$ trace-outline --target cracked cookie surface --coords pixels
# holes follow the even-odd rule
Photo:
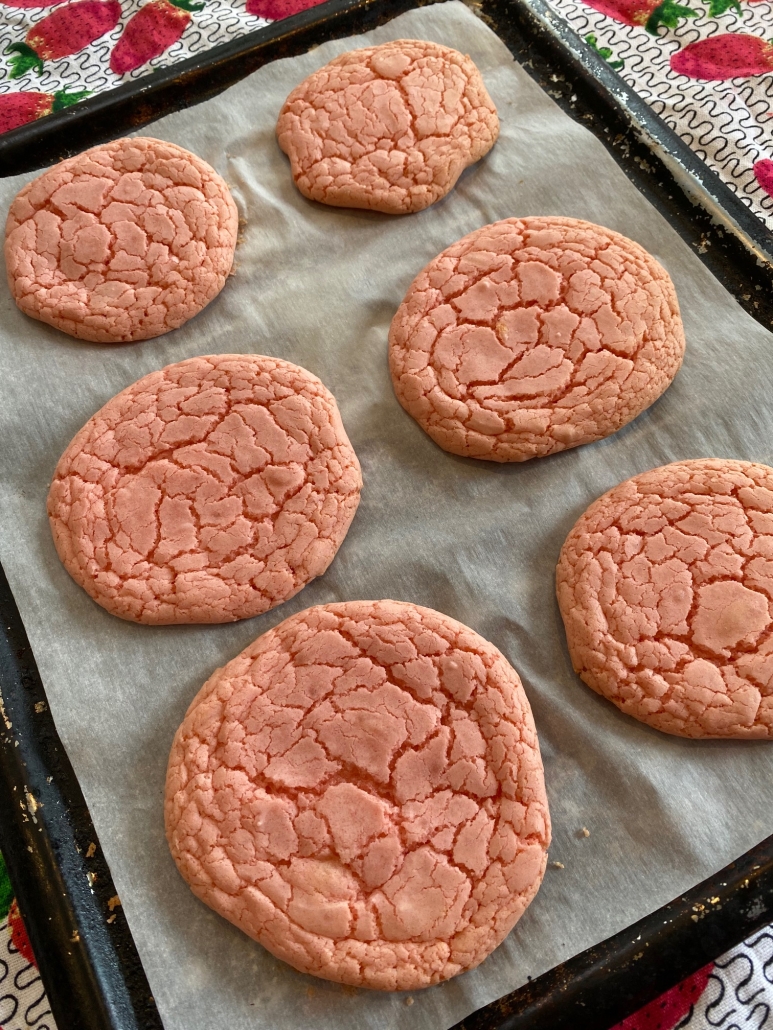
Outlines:
[[[214,169],[193,154],[173,144],[146,137],[118,139],[61,162],[23,188],[12,203],[6,224],[5,253],[9,287],[20,310],[79,339],[97,342],[129,342],[155,337],[178,327],[199,312],[221,291],[232,268],[239,215],[226,183]]]
[[[311,607],[266,633],[209,679],[192,703],[174,739],[167,772],[165,815],[168,842],[179,870],[198,897],[276,955],[302,971],[344,983],[384,990],[414,989],[436,983],[479,964],[505,937],[536,893],[544,873],[550,830],[541,759],[530,707],[516,672],[493,645],[465,626],[433,610],[395,601],[359,601]]]
[[[308,77],[287,98],[276,125],[279,144],[290,159],[293,179],[304,197],[334,206],[364,208],[395,214],[417,212],[432,204],[451,191],[463,170],[483,157],[492,147],[499,134],[499,117],[472,59],[448,47],[422,40],[399,40],[378,46],[344,53]]]
[[[524,461],[597,440],[617,431],[654,402],[669,386],[681,365],[685,343],[675,290],[667,272],[640,245],[611,230],[583,221],[556,216],[501,220],[473,232],[442,252],[415,278],[392,322],[389,337],[390,370],[397,399],[439,446],[454,454],[502,462]]]
[[[334,397],[313,374],[281,359],[252,355],[222,355],[189,359],[146,376],[111,399],[74,438],[57,465],[47,504],[56,550],[69,573],[100,605],[121,618],[148,624],[226,622],[251,617],[282,603],[326,570],[346,534],[357,507],[362,482],[358,460],[347,438]]]
[[[624,712],[665,732],[688,737],[771,738],[773,729],[773,469],[763,465],[723,459],[676,462],[627,480],[600,498],[581,516],[564,543],[557,569],[557,592],[573,666],[583,680]]]

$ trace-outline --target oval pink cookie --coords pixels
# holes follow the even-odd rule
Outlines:
[[[380,46],[352,51],[341,55],[307,78],[289,96],[276,123],[279,144],[290,159],[293,178],[303,196],[334,206],[371,209],[396,215],[422,210],[448,194],[465,168],[476,162],[490,150],[499,135],[499,117],[472,59],[450,48],[421,40],[397,40]]]
[[[100,605],[121,618],[147,624],[218,623],[251,617],[282,603],[326,570],[345,536],[357,507],[362,483],[359,464],[344,429],[334,397],[314,375],[284,360],[254,355],[221,355],[189,359],[146,376],[111,399],[77,434],[58,463],[48,497],[48,511],[56,548],[68,572]]]
[[[397,399],[438,445],[451,453],[501,462],[519,461],[543,456],[608,436],[636,417],[666,390],[681,365],[685,343],[676,295],[669,275],[640,245],[613,231],[581,220],[558,217],[532,217],[499,221],[469,234],[436,257],[414,280],[392,322],[389,339],[390,368]]]
[[[544,874],[550,830],[540,751],[529,705],[517,674],[495,647],[465,626],[433,610],[394,601],[359,601],[308,608],[266,633],[204,684],[175,736],[168,767],[165,812],[167,838],[180,872],[200,899],[296,969],[332,980],[383,990],[413,989],[431,985],[477,965],[502,941],[535,895]]]
[[[6,224],[5,253],[9,287],[18,307],[27,314],[82,340],[111,343],[145,340],[179,327],[206,306],[222,290],[233,263],[238,219],[236,207],[223,179],[207,163],[176,145],[150,138],[124,138],[94,148],[60,163],[24,187],[12,203]]]
[[[624,712],[667,733],[690,737],[773,738],[773,468],[724,458],[675,462],[625,481],[596,501],[575,524],[563,547],[557,569],[557,592],[573,666],[583,680]]]

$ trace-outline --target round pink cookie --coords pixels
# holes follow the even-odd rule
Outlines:
[[[449,193],[464,169],[488,153],[498,137],[499,123],[495,109],[473,60],[450,48],[421,40],[398,40],[383,45],[344,53],[308,77],[289,96],[276,123],[280,147],[289,156],[295,184],[304,196],[334,206],[372,209],[394,215],[420,211]]]
[[[580,518],[564,543],[557,569],[557,593],[574,668],[588,685],[633,717],[663,731],[685,737],[771,738],[773,729],[773,468],[724,458],[675,462],[632,478],[602,496]]]
[[[222,290],[233,263],[238,219],[236,207],[223,179],[206,163],[177,145],[150,138],[122,138],[63,161],[24,187],[12,202],[6,225],[5,254],[10,291],[21,311],[80,339],[107,343],[145,340],[176,329],[206,306]]]
[[[68,572],[100,605],[121,618],[147,624],[218,623],[251,617],[282,603],[327,569],[342,541],[357,508],[362,483],[359,464],[346,435],[334,397],[314,375],[284,360],[254,355],[221,355],[189,359],[146,376],[111,399],[77,434],[58,463],[47,503],[56,548]]]
[[[168,841],[179,870],[198,897],[280,958],[302,971],[348,984],[384,990],[408,990],[433,984],[478,965],[505,937],[536,894],[545,869],[550,830],[541,759],[530,707],[517,674],[496,648],[467,627],[431,609],[389,600],[348,602],[308,608],[262,636],[203,685],[175,736],[167,773],[165,814]]]
[[[390,332],[390,366],[397,399],[438,445],[451,453],[501,462],[520,461],[549,454],[606,437],[636,417],[664,392],[680,367],[685,346],[683,329],[673,283],[665,270],[640,245],[613,231],[584,221],[559,217],[529,217],[499,221],[473,232],[441,253],[415,278],[393,320]]]

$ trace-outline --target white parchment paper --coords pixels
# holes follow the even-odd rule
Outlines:
[[[697,742],[668,737],[630,720],[586,688],[572,672],[554,596],[554,568],[563,538],[586,505],[618,481],[667,461],[704,455],[746,458],[773,464],[773,338],[739,308],[662,218],[638,193],[592,135],[563,114],[512,60],[504,45],[461,4],[453,2],[410,12],[365,37],[328,43],[302,57],[273,63],[215,99],[152,125],[153,134],[189,147],[220,170],[232,187],[245,224],[235,275],[206,311],[175,333],[145,343],[117,346],[83,344],[22,316],[0,288],[0,552],[35,652],[56,723],[79,778],[167,1030],[346,1028],[443,1028],[671,899],[773,832],[773,747],[763,742]],[[407,999],[341,987],[295,973],[197,901],[178,875],[164,843],[162,797],[168,749],[187,705],[205,679],[261,633],[301,608],[330,601],[388,597],[426,604],[468,624],[496,644],[519,671],[535,712],[556,834],[550,857],[565,867],[550,870],[535,902],[505,943],[477,970]],[[58,458],[77,430],[111,396],[144,374],[191,355],[251,351],[281,356],[311,369],[333,390],[363,469],[366,489],[352,528],[329,572],[287,604],[261,617],[230,626],[148,628],[120,621],[98,608],[64,571],[55,554],[44,509],[48,485]],[[590,219],[632,236],[657,256],[674,276],[685,318],[688,346],[684,367],[662,400],[609,440],[509,468],[455,457],[438,449],[395,401],[387,371],[387,327],[412,278],[428,260],[462,235],[500,217],[556,213]],[[503,134],[490,155],[466,173],[450,196],[421,214],[397,217],[317,206],[299,196],[274,137],[275,118],[287,93],[307,74],[350,47],[407,36],[438,40],[472,55],[499,109]],[[5,209],[26,177],[0,182],[0,208]]]

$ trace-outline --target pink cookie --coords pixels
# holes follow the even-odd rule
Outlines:
[[[505,937],[536,894],[544,873],[550,830],[541,759],[530,707],[517,674],[496,648],[467,627],[431,609],[389,600],[348,602],[308,608],[268,632],[211,677],[194,700],[174,740],[167,773],[165,814],[168,841],[179,870],[199,898],[294,968],[335,981],[383,990],[416,990],[477,966]]]
[[[464,169],[484,156],[498,139],[498,116],[477,68],[470,58],[442,45],[420,40],[400,40],[377,46],[345,53],[308,77],[288,97],[277,121],[277,136],[282,150],[289,156],[294,180],[303,196],[334,206],[372,209],[395,215],[421,211],[450,192]]]
[[[58,463],[48,498],[48,510],[56,548],[68,572],[100,605],[121,618],[147,624],[220,623],[251,617],[282,603],[326,570],[345,536],[357,507],[362,483],[359,464],[346,435],[334,397],[314,375],[284,360],[253,355],[221,355],[188,359],[146,376],[111,399],[77,434]]]
[[[393,320],[390,332],[390,366],[397,399],[438,445],[451,453],[501,462],[521,461],[546,455],[608,436],[636,417],[666,390],[681,365],[685,342],[676,295],[669,274],[638,244],[611,230],[582,221],[557,216],[502,220],[473,232],[441,253],[415,278]]]
[[[143,137],[118,139],[61,162],[23,188],[11,206],[6,225],[5,254],[9,287],[21,311],[83,340],[112,343],[145,340],[176,329],[203,309],[222,290],[233,263],[238,218],[235,204],[223,179],[204,161],[174,144]]]
[[[564,543],[557,569],[557,592],[574,669],[589,686],[610,700],[625,713],[667,733],[688,737],[771,738],[773,734],[773,469],[763,465],[723,459],[707,459],[673,463],[632,478],[602,496],[580,518]]]

